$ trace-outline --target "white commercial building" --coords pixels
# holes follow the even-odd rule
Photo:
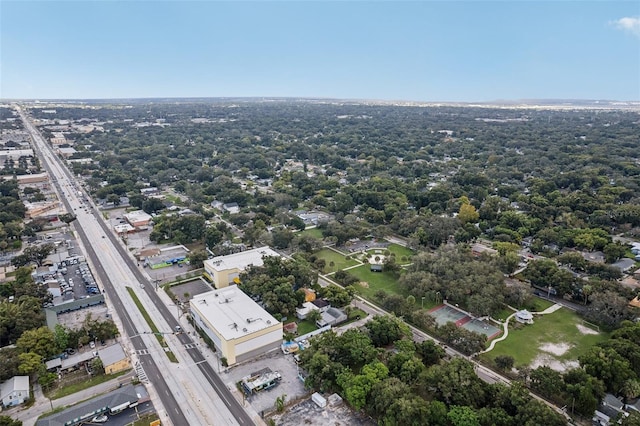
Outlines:
[[[235,285],[194,296],[190,302],[190,309],[194,320],[198,327],[203,330],[229,365],[248,360],[271,350],[279,348],[283,338],[283,325],[261,307]]]
[[[278,253],[266,246],[225,256],[220,256],[204,261],[204,265],[205,273],[217,289],[226,287],[234,283],[239,284],[238,276],[241,272],[251,265],[256,266],[263,266],[263,257],[267,256],[280,257]]]

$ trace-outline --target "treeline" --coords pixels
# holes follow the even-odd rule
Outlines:
[[[373,319],[366,324],[363,331],[349,330],[339,335],[331,331],[322,334],[311,340],[311,347],[301,353],[301,362],[308,375],[305,382],[309,386],[323,392],[337,392],[355,409],[364,411],[382,425],[463,425],[467,426],[512,425],[562,425],[566,423],[563,418],[541,403],[532,398],[525,387],[518,383],[508,387],[500,383],[486,384],[476,374],[472,363],[460,358],[444,361],[445,353],[441,347],[430,341],[415,343],[408,339],[410,332],[402,322],[393,317],[381,316]]]

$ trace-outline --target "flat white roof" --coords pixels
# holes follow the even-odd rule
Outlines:
[[[142,210],[137,210],[122,215],[130,220],[151,220],[152,217],[148,214]]]
[[[224,256],[218,256],[205,261],[205,263],[210,269],[218,271],[233,269],[245,270],[250,265],[259,266],[263,265],[262,257],[267,256],[281,257],[278,253],[266,246]]]
[[[272,326],[279,322],[236,286],[227,287],[194,296],[190,302],[191,308],[199,313],[202,318],[208,321],[226,341],[242,337]]]

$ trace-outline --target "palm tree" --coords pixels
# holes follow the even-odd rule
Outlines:
[[[593,288],[591,285],[587,284],[586,284],[582,286],[582,291],[584,298],[584,305],[586,305],[588,301],[588,296],[593,293]]]
[[[285,403],[287,396],[286,394],[282,394],[281,396],[277,397],[275,403],[276,410],[279,414],[280,413],[284,411]]]

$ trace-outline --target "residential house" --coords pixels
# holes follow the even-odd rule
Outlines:
[[[236,214],[240,212],[240,208],[238,204],[234,202],[235,203],[227,203],[223,205],[223,209],[231,214]]]
[[[315,310],[320,310],[311,302],[304,302],[301,308],[296,308],[296,317],[302,320],[306,319],[310,312],[314,311]]]
[[[329,307],[326,311],[322,312],[321,317],[317,322],[316,320],[316,325],[320,328],[324,327],[328,325],[334,326],[342,322],[346,321],[348,317],[345,312],[337,308]]]
[[[131,368],[131,364],[122,347],[119,342],[115,344],[99,350],[98,355],[102,361],[105,372],[105,374],[114,374]]]
[[[628,258],[623,258],[612,264],[610,265],[618,269],[622,272],[625,273],[629,271],[635,264],[635,260]]]
[[[0,400],[2,401],[2,405],[6,407],[12,407],[23,403],[30,397],[29,384],[29,376],[15,376],[0,385]]]
[[[595,263],[605,263],[605,256],[603,252],[601,251],[594,251],[592,252],[582,251],[581,254],[585,260]]]
[[[317,299],[311,302],[321,313],[322,313],[327,311],[331,306],[329,302],[323,299]]]
[[[628,416],[628,413],[624,409],[624,404],[619,398],[611,394],[605,394],[605,395],[594,414],[592,418],[593,425],[606,426],[613,424],[618,416]]]

